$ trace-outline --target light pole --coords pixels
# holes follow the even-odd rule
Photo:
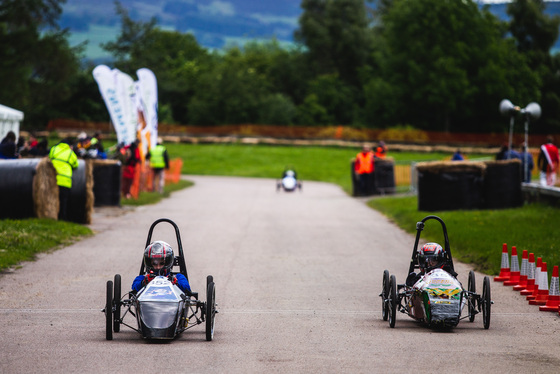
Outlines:
[[[539,119],[542,113],[540,105],[537,103],[531,102],[533,103],[528,104],[526,108],[523,108],[520,112],[525,118],[525,143],[526,151],[524,155],[525,161],[524,159],[523,181],[525,181],[527,175],[528,167],[528,154],[529,150],[528,139],[528,131],[529,123],[531,119],[535,120],[535,121]],[[530,177],[529,180],[530,183]]]
[[[511,155],[513,127],[515,119],[515,115],[521,111],[520,106],[514,106],[511,101],[505,99],[500,102],[499,110],[501,114],[505,116],[510,116],[510,126],[509,130],[508,149],[508,154],[507,159],[509,159]]]

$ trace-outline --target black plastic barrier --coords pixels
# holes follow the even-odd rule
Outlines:
[[[114,160],[93,160],[93,181],[94,179],[93,191],[95,199],[95,206],[120,206],[121,190],[121,165],[120,161]]]
[[[486,168],[484,188],[484,196],[485,208],[494,209],[517,207],[523,205],[523,196],[521,186],[522,173],[520,160],[514,160],[485,162]]]
[[[367,196],[385,194],[390,194],[395,192],[394,160],[390,159],[380,159],[376,158],[374,161],[374,172],[364,177],[367,178],[366,188],[364,192],[362,187],[361,189],[360,176],[355,171],[355,159],[351,163],[352,193],[353,196]]]
[[[37,173],[37,167],[45,158],[31,158],[27,159],[0,160],[0,218],[21,219],[35,217],[45,217],[40,211],[38,215],[36,207],[45,205],[45,199],[54,200],[55,210],[58,211],[58,190],[56,184],[56,173],[52,166]],[[68,207],[68,220],[77,223],[90,223],[93,204],[93,194],[92,190],[93,182],[91,165],[79,159],[79,167],[73,171],[72,185]],[[51,190],[37,193],[39,184],[46,186]],[[49,179],[48,184],[43,181],[39,181],[35,178],[42,178]],[[55,213],[46,215],[46,217],[57,218]]]
[[[0,218],[4,219],[8,218],[15,219],[21,219],[35,216],[33,198],[33,180],[37,164],[39,163],[40,159],[14,159],[12,160],[0,160]]]
[[[418,210],[423,211],[433,211],[471,209],[491,209],[517,207],[523,203],[523,198],[521,190],[521,172],[519,160],[502,161],[472,162],[466,161],[428,162],[418,163],[416,166],[418,174]]]

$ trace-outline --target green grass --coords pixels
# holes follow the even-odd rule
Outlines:
[[[170,158],[180,158],[184,161],[182,174],[234,176],[272,178],[279,178],[287,165],[293,167],[301,180],[323,181],[339,185],[350,195],[352,187],[351,183],[350,162],[359,153],[360,148],[278,146],[262,145],[220,144],[166,144]],[[394,159],[396,164],[408,164],[412,161],[442,160],[451,155],[444,153],[394,152],[388,155]]]
[[[441,218],[446,224],[453,258],[463,262],[473,264],[476,269],[489,274],[495,275],[500,272],[502,244],[507,243],[511,255],[511,246],[516,246],[520,263],[523,250],[534,253],[535,257],[542,257],[547,264],[550,271],[554,265],[560,265],[560,230],[558,226],[559,210],[552,207],[535,204],[526,205],[520,208],[497,210],[469,210],[430,212],[418,211],[417,196],[376,198],[369,201],[368,205],[382,212],[407,232],[416,234],[416,223],[428,215],[435,215]],[[441,226],[436,220],[429,220],[422,234],[421,238],[431,241],[435,241],[443,245],[443,238]]]
[[[516,246],[520,257],[523,248],[542,257],[550,267],[560,264],[560,254],[557,248],[560,242],[560,230],[558,226],[559,210],[541,205],[527,205],[517,209],[436,212],[446,223],[453,255],[458,260],[473,264],[477,269],[490,274],[497,274],[500,268],[502,243]],[[181,158],[183,162],[182,174],[279,178],[285,167],[289,166],[295,168],[301,180],[323,181],[340,185],[347,193],[351,194],[350,163],[360,148],[275,146],[230,144],[166,144],[170,158]],[[15,265],[20,261],[32,259],[36,253],[70,243],[92,232],[87,228],[77,224],[55,221],[30,219],[21,221],[9,220],[0,220],[0,270]],[[410,233],[415,233],[416,222],[433,213],[417,211],[417,198],[413,196],[401,197],[374,198],[368,203],[371,207],[381,211]],[[409,164],[413,161],[443,160],[451,155],[443,153],[390,152],[389,156],[394,158],[396,164]],[[190,186],[190,182],[182,181],[178,184],[166,186],[164,194],[142,193],[138,200],[122,200],[123,205],[143,205],[156,203],[174,191]],[[441,241],[441,229],[437,221],[430,221],[422,235],[423,239]],[[485,155],[469,155],[470,160]]]
[[[0,270],[4,270],[8,268],[16,265],[22,261],[33,260],[36,254],[42,252],[46,252],[57,247],[70,244],[80,239],[85,236],[91,235],[92,231],[87,227],[78,224],[62,221],[58,221],[50,219],[33,219],[17,220],[5,219],[0,221]]]
[[[193,183],[189,181],[181,180],[177,183],[168,184],[164,188],[164,193],[162,194],[155,192],[148,192],[144,191],[140,192],[138,199],[121,199],[121,204],[129,206],[139,206],[153,204],[157,203],[163,199],[169,197],[172,192],[180,190],[189,187],[193,185]]]

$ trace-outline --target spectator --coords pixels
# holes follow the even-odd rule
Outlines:
[[[59,220],[67,220],[67,209],[70,192],[72,185],[72,181],[73,169],[78,168],[78,159],[76,154],[69,145],[69,139],[65,139],[50,149],[49,156],[56,171],[57,175],[56,177],[59,190],[59,201],[60,207],[58,216]]]
[[[464,158],[460,149],[457,149],[455,153],[454,153],[452,157],[452,161],[463,161],[464,159]]]
[[[506,154],[508,151],[508,146],[507,144],[503,144],[499,151],[496,155],[496,160],[505,160],[506,158]]]
[[[9,131],[3,139],[0,144],[0,159],[15,159],[20,157],[17,152],[16,141],[16,137],[14,131]]]
[[[31,148],[29,151],[29,155],[33,157],[42,157],[48,155],[48,141],[47,139],[43,139],[39,142],[38,142],[36,146]]]
[[[380,141],[377,147],[376,146],[375,156],[376,158],[380,158],[383,159],[386,157],[387,149],[386,145],[385,145],[384,141]]]
[[[504,154],[505,160],[516,159],[521,159],[521,157],[519,153],[515,150],[515,146],[513,144],[511,147],[511,150],[508,149]]]
[[[365,196],[373,194],[374,184],[373,174],[374,170],[374,155],[371,149],[368,145],[364,145],[361,152],[357,154],[354,167],[354,170],[357,175],[358,188],[357,195],[360,196]]]
[[[522,146],[522,151],[519,155],[521,160],[522,175],[523,175],[522,181],[526,183],[530,183],[531,181],[531,177],[532,171],[534,167],[534,162],[532,154],[528,152],[525,143],[523,143]],[[525,165],[527,165],[527,169],[525,169]]]
[[[544,186],[554,186],[556,182],[556,175],[557,169],[559,162],[559,156],[558,149],[553,143],[553,138],[550,136],[547,137],[547,142],[541,146],[539,155],[538,160],[538,165],[540,172],[540,184]]]
[[[167,151],[160,136],[157,140],[157,145],[148,152],[147,158],[153,171],[153,191],[156,191],[160,193],[164,193],[165,177],[165,170],[169,168],[169,159]]]
[[[126,199],[131,198],[131,189],[135,174],[136,167],[140,159],[140,153],[138,147],[138,142],[137,140],[129,145],[124,147],[125,157],[123,165],[122,193]]]

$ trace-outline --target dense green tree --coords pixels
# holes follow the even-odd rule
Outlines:
[[[135,78],[135,71],[141,68],[147,68],[153,71],[157,78],[159,95],[159,100],[170,109],[172,118],[167,119],[181,123],[189,123],[188,103],[192,98],[196,89],[199,85],[199,77],[213,66],[213,58],[206,49],[200,46],[192,34],[163,30],[157,27],[157,22],[154,18],[147,22],[134,21],[123,6],[117,2],[116,7],[122,21],[121,32],[116,41],[103,44],[104,49],[112,53],[115,58],[114,66]]]
[[[481,11],[474,1],[406,0],[394,0],[382,18],[383,26],[380,30],[383,42],[379,44],[377,55],[379,69],[375,71],[366,83],[367,102],[374,107],[368,108],[369,122],[377,126],[403,124],[410,124],[425,129],[444,131],[495,131],[489,125],[498,118],[497,106],[503,95],[516,91],[520,97],[523,92],[535,93],[539,83],[534,74],[530,72],[524,59],[503,36],[504,26],[487,11]],[[379,124],[379,119],[383,119],[389,123]]]
[[[57,21],[62,11],[62,5],[66,0],[3,0],[0,4],[0,70],[0,102],[25,112],[24,126],[39,128],[44,126],[55,113],[52,107],[72,96],[72,83],[80,67],[79,59],[82,51],[82,47],[70,48],[67,39],[67,31],[58,29]]]
[[[545,13],[546,5],[543,0],[516,0],[508,4],[507,12],[511,17],[508,29],[514,37],[518,51],[525,55],[532,70],[538,74],[542,82],[540,102],[543,112],[542,118],[531,127],[533,132],[553,132],[560,131],[560,115],[559,96],[560,77],[558,75],[558,66],[555,59],[549,54],[559,35],[560,17],[556,16],[549,16]],[[530,101],[538,101],[540,97],[535,97]],[[519,105],[525,105],[529,102],[523,102]]]

